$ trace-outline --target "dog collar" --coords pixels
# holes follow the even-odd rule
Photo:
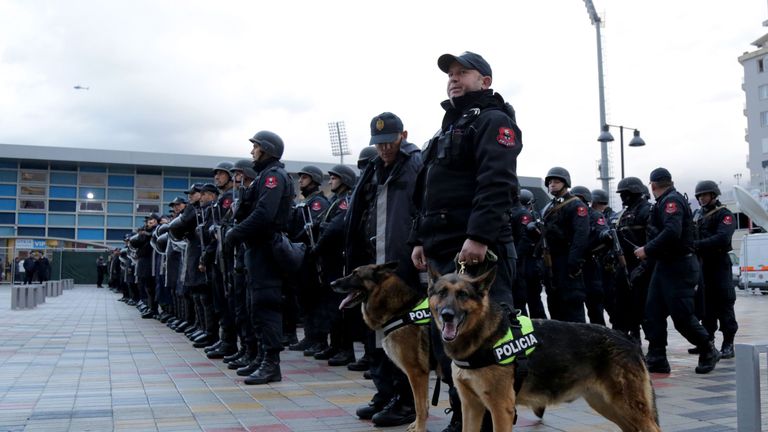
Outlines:
[[[538,341],[535,335],[532,321],[527,316],[520,316],[515,318],[502,337],[489,349],[480,349],[464,360],[454,360],[454,364],[463,369],[475,369],[489,366],[494,364],[505,365],[513,364],[516,360],[525,358],[532,353],[538,343]],[[501,325],[505,325],[504,320]]]
[[[385,336],[389,334],[393,331],[410,324],[419,325],[428,325],[431,321],[431,314],[429,307],[428,298],[423,299],[418,301],[414,307],[404,315],[393,318],[383,325],[382,329]]]

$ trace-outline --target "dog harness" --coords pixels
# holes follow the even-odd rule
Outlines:
[[[418,301],[415,306],[402,316],[398,316],[386,322],[382,328],[385,336],[398,329],[410,324],[419,325],[428,325],[431,321],[431,314],[427,297]]]
[[[505,319],[501,321],[500,327],[507,326],[506,333],[489,349],[480,349],[464,360],[453,360],[454,364],[463,369],[477,369],[496,364],[501,365],[516,364],[514,390],[518,393],[528,372],[527,362],[528,357],[539,343],[535,335],[532,321],[528,317],[509,314],[509,325]]]

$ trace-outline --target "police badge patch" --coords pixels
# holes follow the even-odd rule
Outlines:
[[[515,138],[516,138],[514,130],[510,128],[504,127],[500,127],[496,138],[497,142],[503,146],[508,147],[515,147]]]
[[[267,188],[271,189],[275,188],[278,184],[276,176],[270,176],[265,179],[265,183],[264,184]]]
[[[587,216],[588,212],[586,207],[578,207],[577,211],[577,215],[581,217],[583,217]]]
[[[345,199],[344,199],[340,202],[339,207],[339,209],[343,210],[347,210],[348,208],[347,200]]]
[[[322,208],[322,206],[320,202],[318,201],[314,201],[311,206],[311,209],[314,211],[320,211]]]
[[[723,219],[723,224],[727,225],[731,225],[733,223],[733,219],[732,216],[728,215],[725,215]]]
[[[672,214],[676,213],[677,209],[677,206],[675,202],[668,202],[665,206],[665,212],[668,214]]]

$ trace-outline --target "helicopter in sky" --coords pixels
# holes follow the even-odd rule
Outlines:
[[[82,85],[77,85],[73,87],[76,90],[89,90],[89,87],[81,86]]]

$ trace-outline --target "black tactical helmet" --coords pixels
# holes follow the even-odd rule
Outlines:
[[[212,170],[212,174],[215,175],[217,171],[223,171],[227,173],[230,177],[231,179],[231,175],[230,171],[233,167],[234,166],[232,162],[226,161],[220,161]]]
[[[319,185],[322,184],[323,177],[323,173],[321,169],[313,165],[309,165],[304,167],[296,173],[300,175],[304,174],[308,176],[312,179],[312,181]]]
[[[698,199],[698,196],[707,193],[712,193],[716,196],[722,195],[718,186],[714,181],[709,180],[705,180],[697,183],[695,190],[695,195]]]
[[[375,158],[378,154],[376,148],[372,146],[367,147],[363,148],[359,155],[357,166],[360,170],[364,169],[367,164],[371,159]]]
[[[335,175],[341,179],[342,184],[346,185],[350,189],[354,187],[356,182],[356,175],[354,171],[349,167],[345,165],[340,164],[335,166],[330,170],[329,169],[329,174]]]
[[[592,202],[592,195],[588,188],[587,188],[583,186],[575,186],[569,190],[572,195],[580,197],[587,202]]]
[[[592,202],[599,204],[609,204],[609,199],[608,195],[606,191],[602,189],[595,189],[591,191],[592,195]]]
[[[243,172],[244,176],[251,179],[255,179],[258,175],[253,168],[253,161],[249,159],[242,159],[235,162],[234,166],[229,170],[232,175],[237,171]]]
[[[616,192],[619,193],[623,192],[627,192],[635,194],[643,194],[647,192],[647,189],[644,184],[643,181],[636,177],[627,177],[619,181]]]
[[[554,178],[562,180],[565,184],[565,186],[570,188],[571,184],[570,174],[565,168],[559,167],[552,167],[548,172],[545,178],[545,186],[548,186],[549,180]]]
[[[278,159],[282,157],[284,149],[284,144],[282,139],[275,133],[266,130],[257,132],[249,141],[260,146],[264,152],[268,155]]]
[[[535,198],[532,192],[526,189],[521,189],[519,194],[519,198],[522,205],[529,205],[535,203]]]

